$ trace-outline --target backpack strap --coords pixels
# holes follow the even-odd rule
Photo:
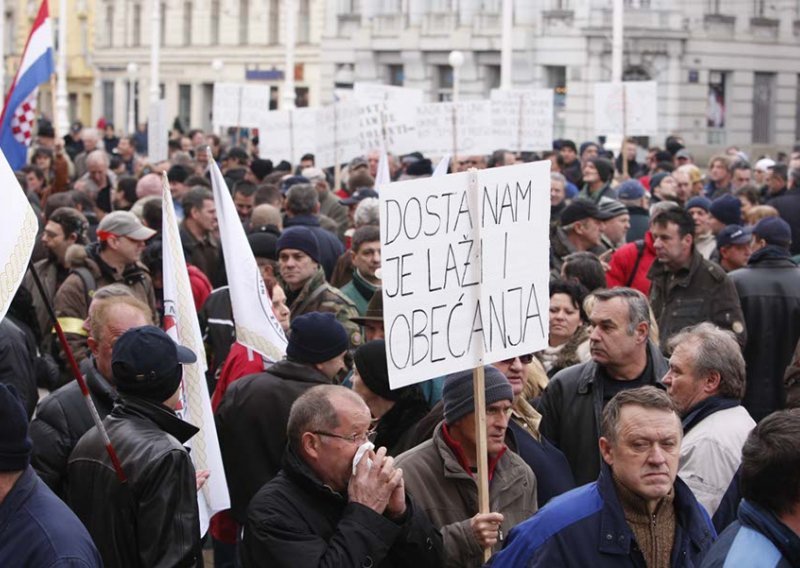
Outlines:
[[[626,287],[630,287],[634,280],[636,276],[645,248],[645,244],[643,239],[637,239],[635,242],[637,249],[637,257],[631,273],[626,283]]]
[[[95,292],[97,287],[96,280],[91,272],[88,268],[82,266],[71,269],[71,273],[77,274],[82,280],[84,287],[85,298],[87,309]]]

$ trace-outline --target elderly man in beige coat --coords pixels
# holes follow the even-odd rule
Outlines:
[[[466,567],[483,565],[483,548],[502,549],[504,538],[513,527],[537,511],[536,479],[528,465],[516,454],[508,450],[504,442],[513,400],[512,388],[505,376],[494,367],[486,366],[485,374],[487,446],[489,463],[489,487],[490,513],[479,513],[476,465],[477,461],[474,400],[471,370],[446,376],[443,392],[444,421],[436,427],[433,438],[399,456],[395,464],[403,470],[406,488],[419,506],[423,508],[433,523],[442,532],[447,566]]]

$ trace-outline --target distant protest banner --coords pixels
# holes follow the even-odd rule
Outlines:
[[[419,139],[416,129],[417,125],[417,108],[423,101],[423,90],[375,84],[355,83],[354,88],[355,99],[360,105],[359,122],[361,137],[361,152],[366,153],[371,150],[383,148],[387,151],[398,154],[405,154],[418,149]]]
[[[321,108],[318,114],[316,123],[314,127],[316,133],[315,160],[318,167],[328,167],[333,166],[338,162],[348,161],[361,153],[359,125],[359,106],[351,102],[346,103],[339,103]]]
[[[167,120],[166,102],[163,98],[159,100],[151,103],[148,115],[148,149],[147,154],[149,162],[154,163],[168,159],[168,141],[170,126]]]
[[[491,119],[494,139],[493,148],[503,148],[514,152],[548,150],[552,149],[554,117],[553,91],[549,89],[509,90],[493,89],[491,93]]]
[[[491,110],[491,102],[482,100],[471,100],[455,103],[451,102],[429,103],[418,106],[416,128],[418,140],[417,149],[423,153],[438,156],[455,153],[459,155],[490,154],[494,149]]]
[[[595,132],[600,135],[650,136],[658,133],[658,108],[657,83],[653,81],[630,81],[618,83],[596,83],[594,91],[594,102]]]
[[[212,115],[214,128],[218,130],[223,127],[237,126],[257,129],[270,110],[270,91],[268,86],[258,84],[214,83]]]
[[[396,388],[541,349],[547,345],[549,293],[549,161],[528,164],[468,172],[433,178],[392,183],[380,187],[383,303],[390,386]]]

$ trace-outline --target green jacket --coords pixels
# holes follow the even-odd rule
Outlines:
[[[352,276],[352,280],[341,288],[341,292],[351,300],[356,306],[360,316],[364,316],[366,312],[367,306],[378,287],[366,281],[360,274],[358,270],[354,270]]]
[[[327,312],[334,313],[337,319],[344,327],[350,339],[351,348],[358,347],[362,342],[360,327],[349,319],[358,316],[358,311],[354,303],[338,289],[328,284],[325,278],[324,270],[320,266],[315,275],[308,280],[299,293],[288,305],[291,311],[291,321],[303,314],[314,312]],[[290,299],[292,295],[288,286],[281,280],[280,282]]]

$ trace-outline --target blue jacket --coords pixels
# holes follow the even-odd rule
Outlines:
[[[774,514],[753,503],[742,499],[738,512],[738,520],[726,529],[704,559],[703,568],[712,568],[728,566],[755,568],[785,568],[800,566],[800,537],[777,519]]]
[[[493,568],[512,567],[528,567],[583,566],[595,568],[629,566],[645,568],[645,559],[635,543],[634,534],[625,520],[623,510],[616,493],[609,469],[604,465],[597,481],[583,486],[557,497],[533,516],[512,530],[505,548],[491,559],[490,564]],[[671,563],[672,567],[697,567],[717,535],[704,509],[699,505],[689,489],[680,479],[676,477],[674,502],[677,513],[676,531]]]
[[[5,567],[18,566],[50,568],[63,567],[103,567],[102,560],[86,529],[74,514],[38,477],[29,465],[0,505],[0,565]]]

